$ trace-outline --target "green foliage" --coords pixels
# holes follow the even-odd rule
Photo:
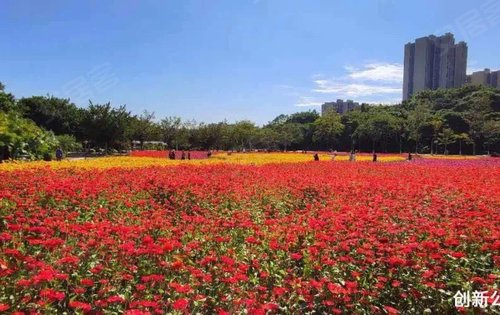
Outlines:
[[[415,152],[418,152],[418,146],[419,146],[423,131],[423,128],[429,125],[432,119],[432,105],[429,100],[424,99],[417,102],[413,110],[409,112],[407,123],[407,128],[409,132],[409,138],[415,142]]]
[[[89,106],[84,113],[82,124],[83,133],[85,138],[91,141],[98,146],[105,147],[106,150],[113,148],[119,147],[128,140],[126,136],[129,126],[131,117],[130,112],[127,111],[125,106],[121,106],[117,108],[113,108],[110,103],[102,104],[93,104],[91,101]]]
[[[171,148],[175,148],[178,144],[178,138],[182,126],[182,122],[181,118],[177,117],[167,117],[162,119],[160,123],[160,128],[163,141]]]
[[[252,149],[254,144],[256,141],[257,128],[253,122],[247,120],[243,120],[235,123],[230,130],[230,135],[231,143],[237,148],[242,149],[247,148]]]
[[[438,143],[437,134],[442,132],[442,128],[449,128],[456,134],[466,134],[473,147],[472,154],[476,153],[478,147],[491,148],[495,151],[500,150],[500,144],[495,135],[495,127],[500,118],[500,91],[489,87],[468,85],[458,89],[441,89],[433,91],[423,91],[415,95],[407,102],[402,105],[410,111],[408,120],[411,137],[417,148],[422,139],[431,139],[431,144]],[[458,148],[461,152],[461,141]]]
[[[438,135],[438,139],[437,137],[438,142],[444,146],[444,153],[447,154],[447,146],[457,141],[457,136],[452,129],[448,128],[444,128]]]
[[[328,112],[314,121],[314,126],[313,141],[326,144],[326,145],[331,147],[337,142],[338,138],[344,129],[344,126],[341,121],[340,115],[334,112]]]
[[[198,144],[199,148],[208,150],[216,148],[217,149],[222,149],[225,145],[227,141],[228,124],[224,122],[218,123],[211,123],[209,124],[201,123],[196,129],[193,133],[192,138],[193,142]]]
[[[5,113],[0,111],[0,147],[5,149],[6,147],[10,157],[15,159],[23,157],[29,159],[41,159],[45,156],[52,154],[58,144],[57,140],[52,132],[48,132],[37,126],[36,124],[29,120],[21,118],[17,113],[13,112]]]
[[[131,140],[140,141],[141,150],[144,149],[144,141],[153,141],[159,139],[161,135],[161,131],[159,126],[154,122],[155,117],[154,113],[151,113],[145,110],[142,115],[138,116],[131,116],[127,130],[127,138]]]
[[[372,150],[375,150],[375,145],[379,142],[384,141],[389,138],[393,137],[398,134],[398,133],[401,128],[402,121],[384,108],[379,108],[375,107],[370,110],[361,114],[362,120],[358,122],[358,126],[355,131],[354,134],[359,137],[364,137],[371,140],[372,144]]]
[[[78,142],[76,138],[72,135],[57,135],[56,138],[59,144],[59,146],[63,151],[64,152],[77,152],[82,151],[83,147],[82,148],[82,143]]]
[[[27,98],[22,98],[17,102],[17,106],[22,113],[24,117],[33,121],[39,126],[47,130],[51,130],[56,134],[72,134],[79,137],[81,136],[81,124],[84,112],[82,109],[77,108],[75,104],[71,103],[69,99],[63,99],[50,96],[34,96]]]
[[[40,127],[61,136],[60,141],[65,147],[65,152],[77,147],[76,141],[85,142],[87,147],[106,148],[108,152],[129,147],[132,141],[138,141],[142,149],[146,141],[163,141],[169,148],[184,149],[247,149],[326,150],[332,148],[345,151],[353,149],[364,151],[373,150],[386,152],[391,151],[441,152],[445,149],[455,153],[500,152],[499,126],[500,116],[500,91],[482,86],[467,86],[457,89],[443,89],[422,91],[400,105],[388,106],[363,104],[358,108],[342,115],[331,113],[321,116],[315,111],[309,111],[280,115],[262,128],[249,121],[209,123],[197,123],[193,121],[184,121],[178,117],[167,117],[157,122],[153,113],[145,112],[140,115],[132,115],[124,106],[114,107],[109,104],[90,104],[88,108],[78,108],[67,99],[62,99],[51,96],[35,96],[16,100],[13,95],[5,92],[5,86],[0,83],[0,113],[17,113],[16,120],[23,118],[33,122]]]
[[[8,112],[16,110],[16,107],[15,100],[13,95],[9,93],[5,93],[3,90],[4,86],[2,84],[2,90],[0,90],[0,111],[7,112]]]

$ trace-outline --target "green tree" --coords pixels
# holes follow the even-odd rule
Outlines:
[[[375,151],[376,147],[376,143],[381,142],[385,143],[387,139],[397,135],[400,128],[399,120],[384,108],[377,108],[369,111],[365,114],[365,118],[359,124],[355,132],[359,137],[364,137],[371,140],[372,146],[372,150]],[[386,147],[384,144],[384,148]]]
[[[139,141],[140,145],[140,149],[143,150],[145,141],[153,141],[161,139],[161,134],[159,126],[154,122],[156,116],[151,112],[145,111],[139,116],[132,116],[130,119],[129,130],[128,128],[127,137],[132,141]]]
[[[282,147],[284,151],[287,151],[292,144],[301,142],[303,138],[303,131],[300,124],[296,123],[289,123],[287,122],[282,124],[278,125],[273,128],[278,134],[278,142]]]
[[[189,121],[184,121],[181,125],[181,127],[174,140],[176,144],[176,149],[190,149],[193,143],[193,136],[198,125],[196,121],[192,120],[187,120]]]
[[[325,143],[328,147],[332,148],[335,143],[337,143],[339,137],[344,129],[344,125],[342,124],[340,115],[334,112],[328,112],[322,116],[317,119],[314,123],[314,131],[313,138],[315,142],[321,142]]]
[[[57,135],[56,138],[58,142],[58,146],[65,152],[78,152],[82,150],[83,148],[81,143],[77,141],[77,139],[72,135]]]
[[[213,123],[207,124],[201,123],[198,127],[196,131],[196,135],[197,143],[200,148],[206,149],[210,149],[214,148],[218,149],[222,147],[222,144],[224,136],[224,128],[226,128],[226,123]]]
[[[13,95],[9,93],[5,93],[3,89],[1,90],[0,91],[0,111],[7,112],[14,111],[12,110],[17,110],[16,102],[14,97]]]
[[[253,145],[256,139],[258,129],[253,122],[246,120],[241,121],[237,122],[233,125],[232,132],[232,136],[233,144],[237,146],[242,149],[248,148],[249,150],[253,149]]]
[[[457,141],[457,137],[453,130],[449,128],[444,128],[438,135],[438,143],[444,146],[444,154],[448,154],[447,146],[454,143]]]
[[[418,101],[414,109],[409,112],[407,122],[407,128],[409,132],[409,138],[415,142],[415,152],[418,153],[418,148],[420,143],[421,137],[421,133],[424,126],[428,125],[431,118],[431,103],[427,100],[423,99]]]
[[[49,157],[58,145],[57,140],[52,132],[48,132],[37,126],[32,121],[22,118],[17,112],[10,112],[8,113],[0,112],[0,148],[1,153],[0,160],[2,160],[10,157],[16,159],[22,157],[30,159],[40,159]]]
[[[487,94],[483,93],[476,93],[470,98],[471,108],[465,112],[465,118],[469,126],[469,132],[468,132],[473,143],[473,155],[476,155],[476,151],[477,145],[483,136],[485,128],[484,127],[487,120],[488,114],[490,107],[490,98]]]
[[[167,117],[162,119],[160,123],[160,128],[162,135],[163,140],[170,148],[174,148],[179,145],[175,141],[180,131],[182,126],[182,122],[181,118],[177,117]]]
[[[461,133],[456,135],[456,139],[458,140],[459,144],[459,155],[462,155],[462,145],[463,143],[468,144],[472,144],[472,140],[471,140],[469,135],[466,133]]]
[[[71,103],[69,99],[63,99],[50,96],[31,96],[33,97],[23,98],[18,101],[18,107],[22,112],[24,117],[32,120],[39,126],[47,130],[51,130],[56,134],[71,134],[77,137],[81,137],[81,132],[80,127],[83,116],[83,112],[81,109],[77,108],[75,104]]]
[[[261,148],[268,149],[273,149],[277,148],[280,141],[280,135],[275,129],[268,127],[263,127],[265,128],[261,128],[259,134],[258,139],[258,144]]]
[[[113,108],[109,102],[105,104],[94,104],[90,102],[89,108],[85,111],[82,123],[82,127],[86,138],[98,146],[106,148],[105,149],[107,153],[110,148],[123,148],[123,143],[127,140],[126,133],[129,128],[130,118],[131,117],[130,112],[127,111],[125,106],[121,106],[117,108]]]
[[[500,120],[496,119],[497,120],[489,120],[484,123],[483,128],[483,132],[482,132],[485,138],[485,143],[486,145],[488,150],[488,154],[490,154],[492,147],[494,152],[500,152]]]
[[[437,141],[438,137],[443,125],[443,121],[441,117],[438,115],[433,115],[431,119],[430,120],[430,125],[432,129],[432,134],[431,145],[430,149],[432,155],[434,152],[434,146]]]

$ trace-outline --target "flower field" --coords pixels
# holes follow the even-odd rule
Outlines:
[[[163,158],[167,158],[169,151],[153,150],[146,150],[142,151],[136,150],[138,151],[132,151],[129,156],[138,157],[148,157]],[[207,158],[207,151],[188,151],[184,151],[186,155],[185,157],[187,160],[187,156],[188,152],[189,152],[191,160],[192,159],[203,159]],[[176,159],[181,159],[182,155],[182,150],[175,151]]]
[[[311,154],[224,154],[201,160],[174,161],[152,157],[123,157],[44,163],[11,163],[0,166],[0,311],[22,314],[88,313],[95,314],[153,314],[176,313],[231,314],[300,313],[418,314],[426,312],[441,314],[456,312],[452,297],[459,290],[499,291],[500,270],[500,161],[496,159],[422,159],[408,164],[401,155],[380,155],[379,160],[393,163],[343,162],[346,157],[339,156],[340,163],[331,162],[328,154],[320,155],[320,162],[313,162]],[[358,156],[358,161],[371,160],[370,155]]]
[[[129,156],[80,159],[67,159],[60,162],[46,162],[42,161],[28,162],[12,162],[0,164],[0,170],[8,171],[38,168],[65,169],[67,168],[88,169],[131,168],[139,168],[153,166],[201,165],[214,164],[222,164],[226,163],[233,164],[255,165],[309,162],[313,160],[313,153],[236,153],[228,154],[224,152],[213,154],[209,159],[205,157],[206,152],[200,151],[193,153],[192,160],[167,160],[165,151],[135,151]],[[389,162],[404,161],[406,156],[395,154],[379,154],[378,162]],[[372,156],[368,154],[359,154],[356,160],[360,162],[367,162],[372,161]],[[342,162],[348,161],[348,153],[341,153],[336,157],[335,161]],[[332,161],[331,155],[327,153],[319,153],[320,161]]]

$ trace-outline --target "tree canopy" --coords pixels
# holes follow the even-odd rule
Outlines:
[[[0,84],[0,112],[2,116],[0,131],[2,153],[8,151],[11,156],[27,155],[34,158],[39,156],[45,146],[34,144],[35,138],[46,144],[47,152],[58,142],[69,150],[93,147],[109,150],[131,148],[134,140],[143,149],[148,141],[165,143],[165,147],[179,149],[222,149],[226,150],[261,149],[284,150],[332,150],[346,151],[350,150],[392,152],[407,151],[429,153],[483,153],[500,151],[500,90],[481,86],[466,86],[456,89],[427,90],[416,94],[401,104],[388,106],[363,104],[354,110],[341,115],[333,112],[320,115],[315,110],[288,114],[281,114],[263,126],[259,126],[248,120],[233,122],[199,123],[172,116],[158,119],[154,113],[146,111],[138,115],[132,114],[124,105],[114,106],[110,103],[102,104],[89,103],[87,107],[79,108],[69,100],[50,96],[34,96],[17,99]]]

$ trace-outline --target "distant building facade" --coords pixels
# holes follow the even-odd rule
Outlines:
[[[332,111],[340,114],[344,114],[360,106],[358,102],[355,102],[351,100],[347,100],[345,101],[341,99],[337,99],[337,101],[333,102],[327,102],[322,105],[321,111],[322,115],[330,111]]]
[[[404,50],[404,67],[403,90],[403,100],[407,100],[414,94],[422,90],[444,88],[451,88],[460,87],[466,83],[467,78],[466,73],[468,48],[465,42],[455,43],[454,35],[450,33],[446,33],[445,35],[437,37],[433,35],[416,39],[414,43],[406,43]]]
[[[494,71],[490,71],[490,69],[486,68],[485,70],[479,71],[474,72],[470,75],[467,76],[467,83],[474,85],[480,85],[492,87],[500,89],[500,70]]]

